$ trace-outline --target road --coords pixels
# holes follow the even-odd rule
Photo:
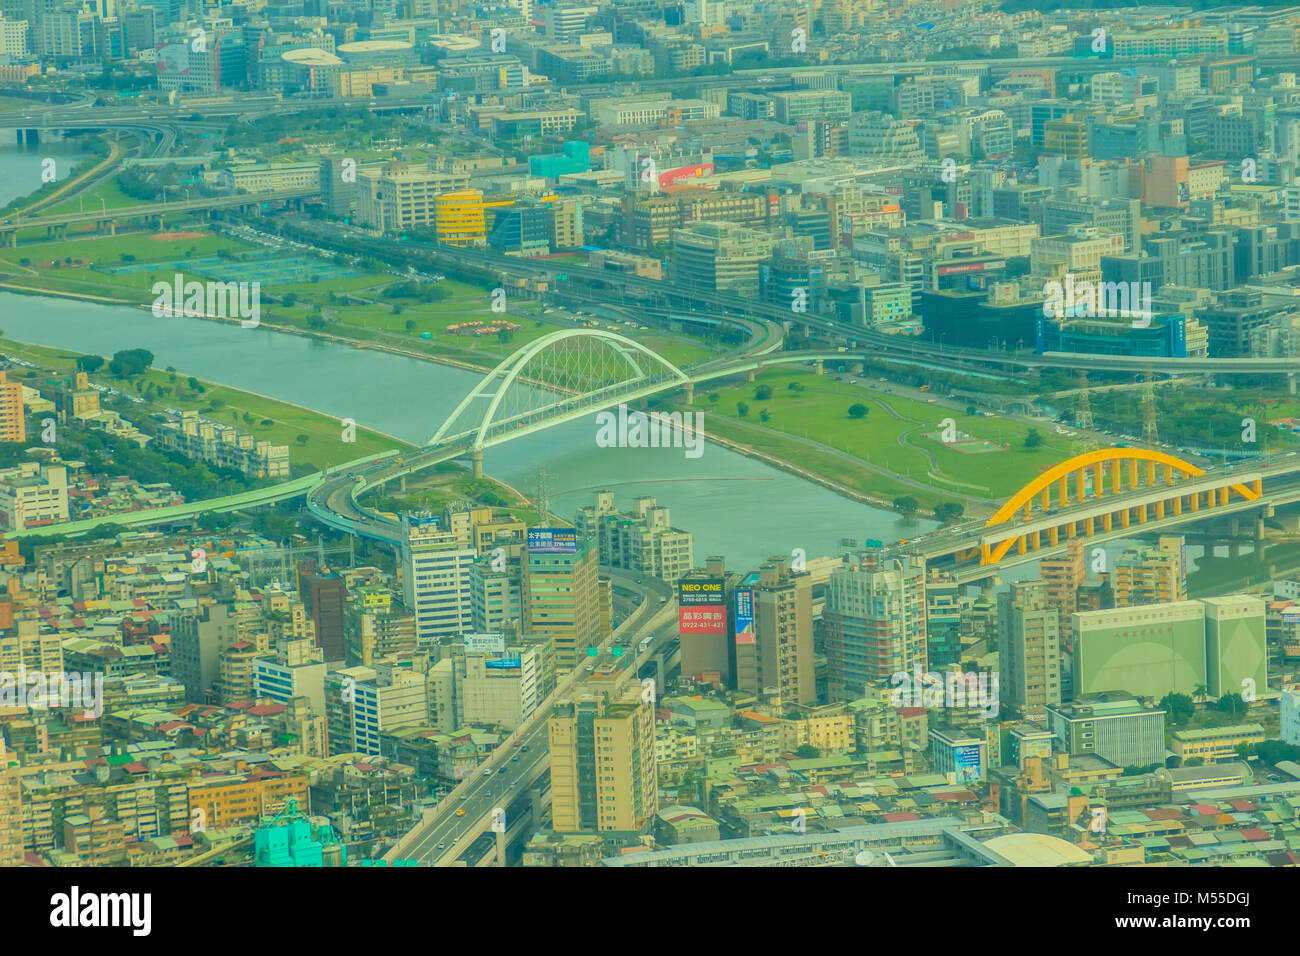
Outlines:
[[[402,845],[399,856],[404,859],[415,858],[427,865],[447,854],[470,829],[479,829],[497,806],[503,807],[521,794],[520,780],[534,780],[549,763],[548,744],[548,719],[554,699],[581,693],[592,674],[581,666],[566,679],[561,677],[559,690],[540,705],[519,734],[519,748],[505,743],[450,794],[431,821],[416,826],[408,837],[416,842]],[[611,655],[619,640],[626,638],[631,652],[648,631],[654,636],[645,653],[638,653],[627,667],[628,679],[635,681],[637,670],[666,642],[677,636],[676,606],[671,587],[662,581],[626,571],[604,568],[600,572],[623,587],[639,590],[646,596],[641,605],[616,631],[596,658],[597,664],[628,660]],[[657,602],[660,597],[668,599],[662,605]]]

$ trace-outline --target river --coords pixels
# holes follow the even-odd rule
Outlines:
[[[259,329],[248,329],[191,318],[155,318],[148,310],[0,292],[0,326],[8,339],[108,356],[120,349],[145,347],[155,355],[155,366],[305,406],[414,443],[424,443],[481,376],[476,373],[415,359]],[[546,469],[552,511],[569,517],[601,487],[613,490],[621,507],[628,507],[635,496],[652,495],[671,512],[673,524],[693,533],[697,564],[711,554],[723,554],[730,569],[753,570],[767,556],[803,549],[809,557],[839,552],[840,538],[893,540],[916,536],[937,526],[925,519],[904,520],[897,514],[857,503],[762,463],[711,444],[696,460],[685,457],[684,449],[599,448],[596,444],[597,427],[592,416],[487,451],[486,472],[530,494],[536,489],[538,465]]]
[[[88,154],[81,150],[72,142],[60,137],[42,133],[38,144],[17,143],[14,129],[0,127],[0,209],[20,197],[38,191],[43,184],[43,161],[47,158],[54,160],[53,170],[57,182],[66,179],[70,173]]]

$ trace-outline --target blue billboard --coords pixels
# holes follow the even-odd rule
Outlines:
[[[575,554],[577,549],[577,533],[575,529],[558,529],[535,528],[527,530],[527,549],[530,554]]]
[[[982,777],[981,745],[975,744],[973,745],[963,745],[952,748],[957,783],[971,783],[978,782]]]
[[[753,593],[752,589],[744,588],[735,590],[735,631],[737,644],[754,644],[754,624]]]
[[[516,657],[511,658],[505,658],[491,659],[484,662],[484,667],[492,669],[517,669],[521,667],[521,659]]]

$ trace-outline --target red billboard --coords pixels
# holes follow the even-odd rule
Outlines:
[[[661,172],[658,178],[659,186],[662,189],[672,185],[680,180],[692,177],[697,178],[712,174],[714,170],[714,165],[710,162],[683,166]]]
[[[679,633],[684,634],[726,635],[727,631],[725,600],[725,581],[720,578],[685,578],[679,582]]]

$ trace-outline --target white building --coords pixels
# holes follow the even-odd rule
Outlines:
[[[529,718],[536,709],[539,702],[540,667],[535,650],[530,648],[512,648],[500,653],[468,653],[460,664],[457,685],[461,725],[491,725],[513,730]]]
[[[69,520],[67,472],[63,465],[43,465],[33,462],[24,462],[17,466],[0,472],[0,520],[9,531],[21,531],[37,525],[65,522]]]
[[[265,698],[286,705],[297,697],[306,697],[310,700],[313,712],[320,717],[326,715],[324,685],[327,667],[323,659],[323,652],[309,640],[284,641],[277,657],[260,658],[254,662],[254,694],[259,699]]]
[[[1300,684],[1282,691],[1280,701],[1280,736],[1283,741],[1291,745],[1300,746]]]
[[[477,552],[464,544],[456,533],[442,529],[436,519],[414,520],[404,517],[402,547],[403,603],[415,613],[417,642],[423,647],[445,636],[456,636],[474,629],[470,579]]]

